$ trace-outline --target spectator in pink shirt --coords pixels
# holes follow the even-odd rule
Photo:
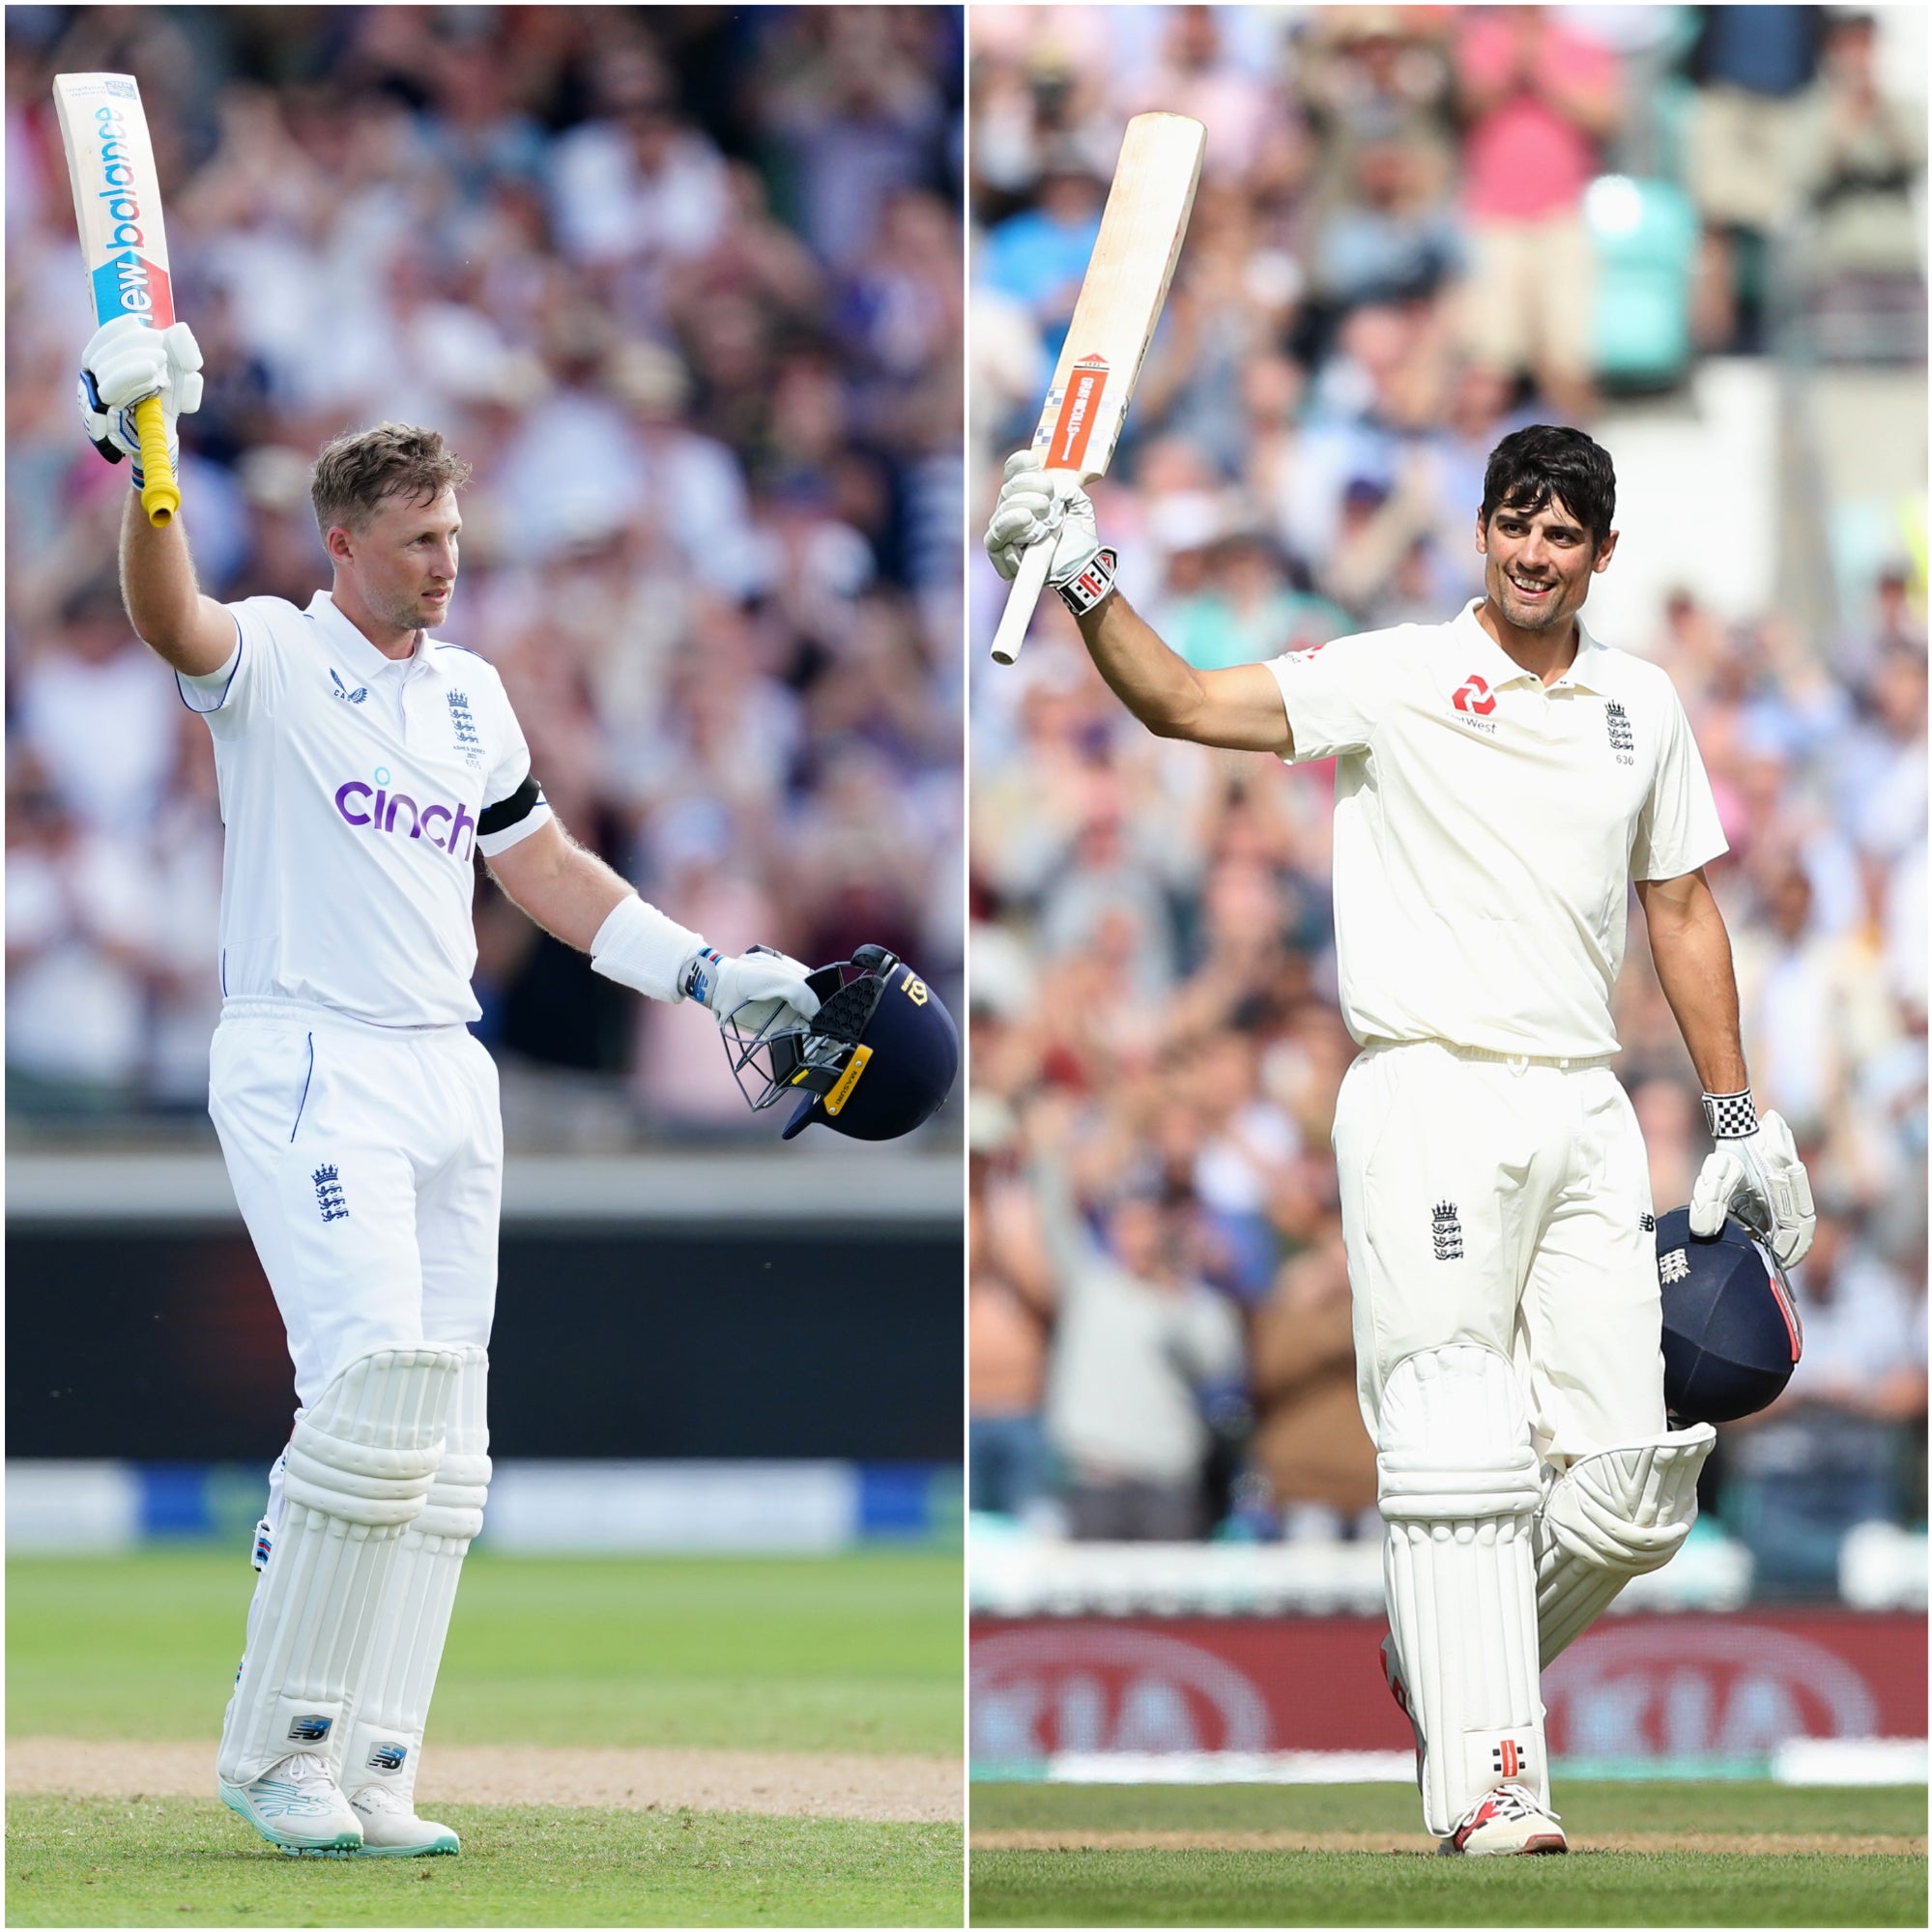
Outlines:
[[[1597,144],[1615,128],[1619,115],[1617,71],[1611,53],[1536,7],[1484,8],[1466,11],[1456,45],[1458,95],[1466,125],[1463,201],[1470,231],[1470,271],[1465,286],[1464,334],[1474,358],[1504,375],[1532,374],[1558,417],[1580,418],[1591,408],[1590,323],[1595,263],[1581,210],[1583,191],[1597,168]]]

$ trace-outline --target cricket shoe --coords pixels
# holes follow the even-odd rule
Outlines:
[[[1438,1855],[1464,1856],[1567,1854],[1567,1840],[1556,1815],[1543,1806],[1526,1787],[1515,1783],[1504,1783],[1485,1794],[1467,1813],[1451,1836],[1438,1842]]]
[[[387,1785],[372,1784],[360,1787],[348,1801],[361,1827],[361,1841],[357,1857],[421,1857],[457,1854],[461,1848],[457,1834],[446,1825],[418,1818],[409,1800]]]
[[[1420,1792],[1423,1785],[1425,1742],[1419,1721],[1411,1706],[1397,1661],[1393,1631],[1381,1641],[1380,1654],[1385,1681],[1392,1696],[1410,1723],[1415,1745],[1417,1788]]]
[[[220,1801],[257,1830],[265,1839],[288,1854],[305,1856],[349,1856],[363,1845],[363,1829],[338,1786],[327,1759],[313,1752],[297,1752],[275,1763],[262,1776],[243,1785],[216,1780]]]

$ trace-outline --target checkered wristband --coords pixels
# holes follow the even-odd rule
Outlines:
[[[1708,1131],[1714,1139],[1731,1139],[1746,1138],[1758,1131],[1759,1122],[1749,1088],[1734,1094],[1715,1095],[1707,1092],[1701,1097]]]
[[[1054,587],[1069,611],[1078,618],[1091,611],[1113,590],[1118,554],[1110,547],[1098,550],[1080,573],[1066,583]]]

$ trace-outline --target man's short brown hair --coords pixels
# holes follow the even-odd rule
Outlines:
[[[324,447],[312,471],[310,494],[319,528],[324,536],[336,524],[360,533],[385,500],[398,497],[427,505],[446,490],[459,488],[470,476],[470,466],[454,456],[436,430],[386,421],[370,429],[339,435]]]

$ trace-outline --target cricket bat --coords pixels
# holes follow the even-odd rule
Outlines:
[[[56,75],[53,92],[74,199],[77,227],[99,325],[124,315],[137,315],[150,327],[164,331],[175,319],[157,170],[137,83],[131,75],[98,72]],[[179,507],[180,494],[168,456],[162,404],[158,395],[138,402],[133,413],[142,455],[142,504],[153,525],[165,525]]]
[[[1048,473],[1075,476],[1083,484],[1107,473],[1175,269],[1195,197],[1206,137],[1201,122],[1174,113],[1149,112],[1130,119],[1093,251],[1033,440]],[[1054,545],[1049,538],[1024,552],[991,649],[994,661],[1010,666],[1021,650]]]

